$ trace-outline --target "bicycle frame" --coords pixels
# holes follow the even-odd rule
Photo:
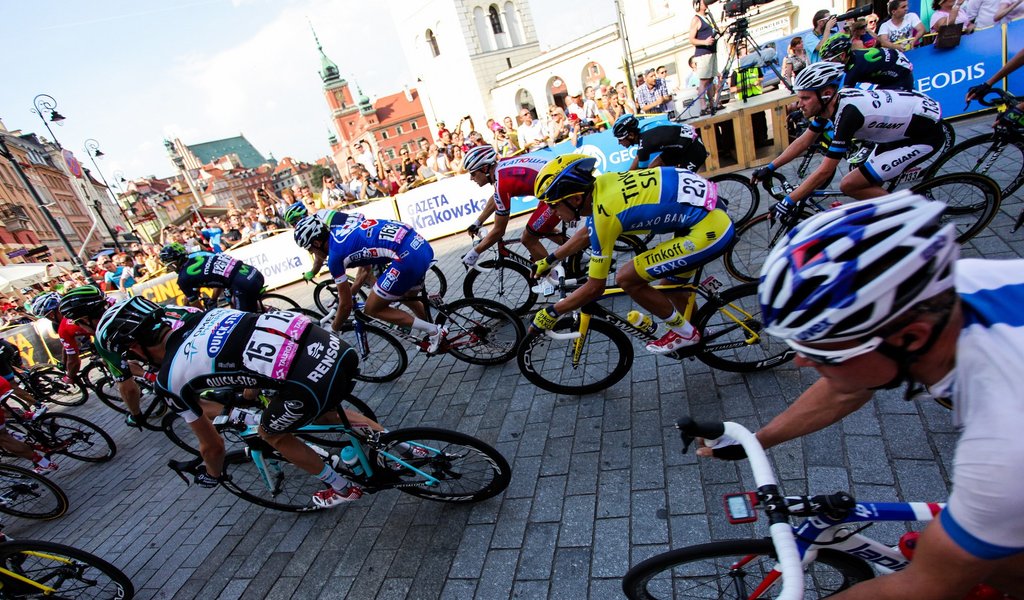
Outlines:
[[[59,590],[31,579],[2,567],[0,567],[0,578],[5,577],[9,577],[38,589],[48,595],[52,595]],[[24,551],[22,554],[33,556],[66,564],[73,567],[76,563],[68,558],[55,555],[49,553],[34,551]],[[5,537],[4,542],[10,539]]]

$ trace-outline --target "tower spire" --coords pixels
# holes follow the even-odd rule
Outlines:
[[[315,30],[311,21],[307,18],[315,42],[320,56],[321,64],[321,68],[319,72],[321,79],[325,86],[340,83],[345,83],[344,79],[340,76],[340,72],[336,64],[328,58],[324,52]]]

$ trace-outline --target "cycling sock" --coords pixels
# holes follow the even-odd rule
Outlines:
[[[693,336],[695,329],[678,311],[673,311],[673,313],[667,318],[663,320],[670,329],[679,335],[685,338],[690,338]]]
[[[348,480],[341,476],[332,468],[328,465],[325,465],[321,473],[317,475],[317,478],[337,491],[343,491],[351,484]]]
[[[47,467],[52,463],[49,459],[37,452],[35,454],[34,452],[33,463],[40,467]]]
[[[417,330],[425,332],[432,335],[437,333],[438,328],[435,324],[429,323],[418,318],[414,317],[411,327],[413,330]]]

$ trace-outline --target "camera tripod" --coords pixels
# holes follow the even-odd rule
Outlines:
[[[748,48],[748,55],[755,55],[759,59],[754,63],[761,62],[763,50],[749,33],[748,28],[749,23],[746,17],[740,17],[726,29],[727,41],[729,48],[729,55],[725,65],[719,76],[719,88],[709,107],[711,115],[715,115],[716,107],[721,105],[722,90],[727,87],[732,73],[733,66],[739,58],[740,47]],[[764,63],[775,73],[779,80],[789,91],[793,93],[793,88],[783,77],[776,64],[776,60]],[[748,82],[746,77],[738,76],[739,94],[744,103],[747,102]],[[692,100],[681,110],[679,114],[686,114],[695,103],[705,96],[706,87],[699,89],[696,97]],[[713,19],[709,14],[709,19],[717,35],[721,35]]]

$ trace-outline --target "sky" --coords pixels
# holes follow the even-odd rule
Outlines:
[[[406,84],[415,87],[388,10],[379,3],[356,0],[96,0],[90,2],[55,0],[47,2],[0,0],[0,19],[4,24],[4,56],[0,63],[0,118],[7,129],[34,132],[50,138],[38,116],[31,111],[36,94],[52,95],[66,120],[52,128],[60,144],[74,152],[88,168],[84,142],[94,138],[104,154],[97,165],[110,182],[114,171],[123,171],[126,178],[172,175],[173,169],[161,141],[178,136],[188,145],[243,134],[263,154],[313,161],[328,154],[329,113],[318,74],[319,56],[309,28],[311,20],[326,53],[350,82],[357,82],[371,98],[398,92]],[[590,0],[585,11],[577,3],[546,0],[529,0],[542,49],[557,46],[615,21],[613,0]],[[390,0],[398,5],[416,0]]]

